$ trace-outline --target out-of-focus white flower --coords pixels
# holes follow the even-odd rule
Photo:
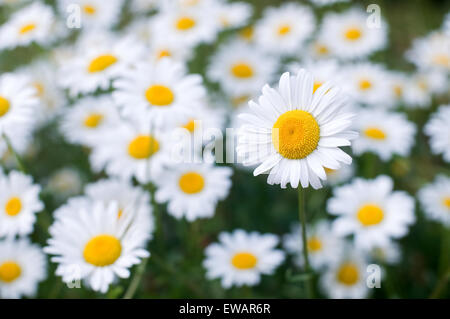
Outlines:
[[[433,154],[442,154],[445,161],[450,163],[450,104],[440,106],[437,112],[433,114],[431,118],[425,126],[424,129],[425,134],[430,137],[430,144]]]
[[[442,175],[438,175],[432,183],[426,185],[419,190],[418,195],[421,204],[428,218],[443,223],[446,227],[450,227],[450,177]]]
[[[51,175],[46,186],[47,190],[60,197],[64,198],[78,194],[81,192],[82,184],[82,180],[79,171],[73,168],[66,167],[58,170]]]
[[[405,89],[404,98],[407,108],[427,108],[431,107],[432,97],[435,94],[440,94],[445,92],[448,88],[448,78],[441,72],[418,72],[410,77]]]

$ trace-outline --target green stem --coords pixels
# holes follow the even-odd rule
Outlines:
[[[136,270],[136,271],[132,280],[127,290],[124,295],[123,299],[129,299],[133,298],[134,295],[141,282],[142,277],[145,272],[146,267],[148,260],[148,258],[144,258],[141,263]]]
[[[435,288],[429,298],[431,299],[435,299],[439,298],[442,293],[444,292],[447,287],[450,280],[450,267],[439,280]]]
[[[19,169],[22,173],[27,174],[25,167],[19,155],[15,150],[13,147],[11,142],[8,136],[7,136],[4,132],[2,136],[6,143],[9,151],[14,156],[17,163]]]
[[[302,189],[302,187],[298,187],[298,205],[299,221],[300,219],[302,237],[303,253],[305,268],[305,273],[311,274],[309,259],[308,249],[307,244],[306,220],[305,207],[305,195],[304,197],[305,190]],[[312,277],[308,276],[306,280],[307,292],[307,298],[313,298],[313,288]]]

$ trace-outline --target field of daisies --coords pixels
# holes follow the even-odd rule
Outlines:
[[[0,298],[450,298],[450,5],[449,1],[232,0],[0,0]]]

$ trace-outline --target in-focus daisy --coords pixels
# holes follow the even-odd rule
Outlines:
[[[450,177],[442,175],[438,175],[432,183],[426,185],[418,191],[418,196],[421,204],[427,216],[431,219],[442,223],[448,227],[450,227]]]
[[[123,107],[124,114],[129,114],[138,112],[151,114],[152,122],[159,127],[164,126],[166,127],[188,119],[189,113],[202,103],[205,93],[201,76],[196,74],[188,75],[184,66],[180,63],[175,62],[165,57],[155,64],[146,63],[138,64],[135,69],[129,71],[120,79],[114,82],[115,91],[113,96],[117,104]]]
[[[0,50],[6,48],[11,49],[20,46],[26,46],[34,42],[40,45],[46,45],[55,39],[52,35],[53,27],[55,17],[51,7],[39,2],[33,2],[32,4],[14,13],[8,21],[0,27],[0,37],[3,41],[0,41]]]
[[[441,71],[448,73],[450,72],[450,36],[439,32],[432,32],[432,33],[423,38],[417,39],[414,41],[413,46],[406,54],[407,58],[416,65],[419,69]]]
[[[326,180],[326,173],[324,168],[339,169],[342,163],[351,164],[351,157],[338,147],[350,145],[350,141],[358,136],[347,128],[351,125],[353,114],[342,111],[346,101],[339,88],[335,87],[329,82],[322,84],[313,95],[314,79],[310,73],[301,69],[296,76],[292,76],[287,72],[281,76],[278,89],[274,89],[267,85],[263,87],[258,103],[250,101],[251,114],[242,114],[241,118],[245,121],[239,132],[237,152],[245,158],[244,165],[250,165],[261,164],[254,170],[254,175],[269,173],[268,184],[280,184],[283,189],[289,182],[293,188],[297,188],[300,182],[303,188],[310,185],[316,189],[321,187],[320,179]]]
[[[226,197],[231,186],[231,178],[232,170],[227,167],[218,167],[206,163],[202,164],[179,164],[169,168],[162,173],[160,178],[155,179],[158,187],[154,198],[161,203],[168,202],[167,212],[178,219],[185,217],[188,221],[192,221],[198,218],[212,217],[218,202]]]
[[[239,95],[252,95],[258,91],[265,83],[271,81],[271,77],[275,71],[277,64],[276,60],[272,57],[266,55],[255,49],[255,48],[243,43],[234,41],[221,46],[213,57],[207,72],[208,76],[211,80],[219,83],[225,92],[234,96]]]
[[[56,275],[61,276],[64,282],[70,282],[77,280],[84,279],[86,284],[95,291],[106,293],[109,286],[118,278],[128,278],[130,274],[129,268],[136,264],[140,263],[140,259],[148,257],[149,253],[144,249],[150,234],[137,223],[133,223],[133,214],[124,214],[122,218],[117,218],[118,206],[115,202],[106,205],[102,202],[94,202],[86,207],[79,207],[77,213],[61,215],[49,229],[51,237],[48,241],[48,246],[44,248],[45,252],[53,256],[50,261],[57,263]]]
[[[0,177],[0,237],[5,235],[10,237],[17,235],[22,236],[30,234],[33,230],[33,226],[36,220],[35,214],[40,212],[45,207],[39,198],[40,186],[33,183],[32,178],[18,171],[12,171],[7,175]]]
[[[442,154],[445,161],[450,163],[450,125],[449,127],[450,119],[450,104],[440,106],[437,112],[433,114],[431,118],[427,123],[424,128],[424,133],[430,137],[430,144],[433,154]]]
[[[408,232],[408,227],[415,222],[414,207],[414,200],[406,193],[402,191],[393,191],[393,182],[390,177],[382,175],[372,180],[367,180],[360,178],[356,178],[352,183],[334,189],[333,197],[328,200],[327,207],[329,213],[338,217],[333,224],[333,230],[338,236],[354,235],[355,244],[358,248],[367,249],[388,244],[391,238],[399,238],[405,236]]]
[[[255,26],[255,36],[256,44],[265,51],[277,54],[292,54],[299,50],[307,38],[310,37],[315,27],[315,18],[313,12],[308,7],[293,3],[287,3],[278,8],[270,7],[266,9],[262,17]]]
[[[359,138],[352,143],[353,152],[357,155],[367,152],[372,152],[378,155],[384,161],[388,161],[395,154],[402,156],[408,156],[415,141],[414,137],[416,132],[416,128],[414,123],[408,121],[405,114],[401,113],[397,113],[379,109],[361,109],[358,113],[357,118],[354,122],[353,126],[360,134]]]
[[[440,94],[446,92],[448,89],[448,78],[441,72],[419,72],[410,76],[404,94],[404,99],[407,107],[412,108],[426,108],[430,107],[432,100],[432,96],[435,94]]]
[[[108,96],[104,95],[105,96],[93,97],[87,97],[79,100],[64,114],[61,125],[61,129],[68,140],[73,143],[77,143],[88,146],[94,146],[102,140],[104,139],[104,134],[107,128],[115,128],[119,123],[120,119],[118,110],[112,99]]]
[[[36,294],[39,282],[45,280],[47,273],[46,274],[47,261],[45,255],[40,247],[29,242],[28,239],[19,239],[17,240],[8,239],[4,240],[0,240],[0,297],[5,299],[10,298],[19,298],[23,296],[32,297]]]
[[[208,246],[205,250],[206,259],[204,260],[203,264],[207,271],[206,275],[208,279],[212,279],[221,278],[221,283],[224,288],[229,288],[233,286],[243,286],[241,285],[253,286],[259,283],[262,274],[273,274],[275,270],[284,260],[284,254],[281,250],[275,249],[279,240],[275,235],[269,234],[260,234],[256,232],[248,233],[238,228],[231,233],[224,233],[219,234],[219,243],[214,243]]]
[[[381,18],[379,27],[369,26],[367,22],[368,16],[365,12],[360,9],[351,9],[343,13],[330,13],[324,16],[319,37],[329,46],[336,57],[344,59],[351,59],[362,58],[367,56],[374,52],[384,48],[387,42],[387,25]]]
[[[331,231],[330,225],[328,221],[323,220],[308,228],[307,239],[307,244],[309,256],[309,260],[313,268],[318,269],[336,262],[341,256],[343,244],[342,239],[334,235]],[[284,236],[284,247],[289,253],[294,254],[296,264],[300,267],[304,265],[303,253],[302,236],[301,229],[299,224],[293,225],[291,233]]]

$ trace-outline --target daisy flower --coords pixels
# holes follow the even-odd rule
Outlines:
[[[343,245],[342,240],[331,232],[330,222],[323,220],[308,228],[307,239],[307,243],[310,265],[315,269],[320,269],[328,265],[337,261],[341,254]],[[303,253],[302,236],[301,229],[299,224],[293,225],[291,233],[284,236],[283,241],[284,247],[289,254],[294,254],[296,264],[301,267],[304,265]]]
[[[356,155],[360,155],[366,152],[372,152],[378,155],[384,161],[390,160],[394,154],[402,156],[408,156],[415,142],[416,127],[414,123],[408,121],[405,114],[386,111],[378,109],[361,109],[358,113],[357,118],[354,123],[353,127],[360,133],[359,138],[352,143],[352,150]]]
[[[381,263],[385,264],[392,265],[399,263],[401,259],[402,255],[400,248],[398,244],[394,242],[389,242],[391,243],[384,245],[386,246],[374,247],[369,253],[369,257],[377,263]]]
[[[300,64],[296,62],[290,64],[288,68],[291,73],[296,74],[299,70],[303,68],[309,70],[312,74],[314,78],[314,82],[313,91],[314,92],[324,83],[332,79],[338,83],[340,79],[339,78],[339,71],[337,61],[333,59],[323,59],[318,61],[309,60],[304,63]]]
[[[329,82],[324,83],[313,93],[314,80],[311,74],[304,70],[300,70],[295,77],[286,72],[281,76],[278,89],[274,89],[267,85],[263,87],[258,103],[251,101],[249,103],[252,113],[242,114],[241,118],[246,124],[242,125],[239,132],[237,152],[245,158],[244,165],[251,165],[260,164],[254,171],[255,176],[264,173],[269,173],[267,183],[272,184],[280,184],[283,189],[289,182],[293,188],[297,188],[300,182],[305,189],[309,184],[316,189],[322,187],[320,179],[326,180],[325,167],[332,169],[339,169],[342,163],[351,164],[351,157],[338,147],[350,145],[350,141],[358,136],[347,128],[351,125],[353,114],[342,111],[346,101],[339,88],[335,87]]]
[[[431,118],[424,127],[424,131],[426,135],[430,137],[430,143],[431,149],[434,154],[442,154],[445,161],[450,163],[450,125],[449,127],[450,119],[450,104],[440,106],[437,112],[432,115]]]
[[[112,100],[109,96],[103,95],[105,96],[93,97],[87,97],[77,101],[63,116],[61,124],[61,129],[69,142],[73,143],[77,143],[88,146],[94,146],[104,138],[104,134],[107,128],[114,128],[118,125],[120,118],[117,108]]]
[[[369,26],[367,22],[368,15],[363,11],[359,9],[351,9],[343,13],[328,13],[323,19],[322,26],[320,32],[319,38],[323,39],[336,57],[343,59],[353,59],[366,57],[376,51],[383,49],[387,43],[387,24],[381,19],[379,27]]]
[[[156,201],[160,203],[168,202],[167,211],[178,220],[185,216],[188,221],[193,221],[198,218],[203,218],[212,217],[215,211],[216,206],[219,200],[223,200],[228,194],[231,184],[231,180],[232,170],[228,167],[218,167],[205,163],[203,164],[180,164],[169,168],[160,175],[162,177],[156,179],[157,189],[155,196]]]
[[[389,108],[403,104],[406,88],[409,82],[408,76],[400,72],[394,72],[390,71],[388,75],[388,80],[390,91],[390,100],[388,104]]]
[[[45,255],[39,246],[30,243],[28,239],[20,239],[14,240],[10,239],[0,240],[0,297],[5,299],[12,298],[19,298],[23,296],[34,297],[38,289],[38,284],[46,278],[47,274],[47,261]]]
[[[106,34],[96,35],[83,38],[76,49],[78,53],[62,65],[60,69],[60,85],[64,88],[68,89],[71,96],[75,97],[79,94],[94,93],[97,89],[106,90],[110,87],[111,81],[123,74],[126,70],[137,62],[142,60],[144,49],[134,38],[128,37],[116,39]],[[92,40],[99,40],[98,42]]]
[[[218,1],[216,9],[217,18],[220,22],[222,28],[238,28],[246,25],[249,19],[252,15],[253,8],[250,4],[243,2],[237,2],[229,3],[225,1]]]
[[[353,249],[347,249],[345,254],[340,256],[340,261],[331,266],[320,278],[320,285],[324,293],[329,297],[335,299],[359,299],[364,298],[368,295],[369,291],[366,281],[367,268],[368,264],[365,255],[362,253]]]
[[[218,82],[226,93],[234,96],[239,95],[252,95],[256,92],[266,83],[270,81],[272,76],[276,69],[277,63],[275,58],[267,55],[246,44],[235,41],[231,42],[221,46],[213,57],[207,71],[208,76],[213,82]]]
[[[149,58],[151,63],[155,63],[159,62],[163,58],[170,58],[174,61],[184,64],[189,60],[193,53],[191,49],[180,45],[176,42],[171,39],[162,36],[158,36],[153,38],[150,42],[149,47],[149,52],[146,54]]]
[[[372,180],[367,180],[360,178],[356,178],[349,184],[334,189],[333,196],[327,203],[327,208],[329,213],[338,217],[333,223],[333,231],[339,236],[345,236],[353,234],[356,247],[368,250],[374,247],[380,246],[382,247],[389,243],[390,238],[400,238],[404,236],[408,233],[408,226],[412,225],[415,221],[414,208],[414,202],[413,198],[403,191],[393,191],[393,182],[390,177],[382,175]]]
[[[432,100],[432,96],[435,94],[440,94],[446,92],[448,89],[448,78],[441,72],[419,72],[410,76],[404,94],[404,98],[407,108],[426,108],[430,107]]]
[[[415,64],[417,68],[424,70],[432,70],[445,72],[448,74],[450,71],[450,37],[440,32],[432,32],[432,33],[423,38],[414,40],[412,48],[405,54],[408,60]]]
[[[323,39],[323,36],[319,36],[314,39],[309,43],[307,44],[306,49],[305,55],[313,60],[328,59],[332,58],[334,55],[332,51],[331,52],[331,48],[327,43],[326,39]]]
[[[438,175],[432,183],[426,185],[419,190],[418,195],[419,200],[428,218],[443,223],[445,226],[450,227],[450,177],[442,175]]]
[[[61,277],[64,282],[69,283],[75,280],[84,279],[86,284],[93,290],[106,293],[109,286],[118,278],[129,278],[130,274],[129,268],[136,264],[140,263],[140,259],[148,257],[150,253],[144,249],[149,236],[147,229],[143,228],[137,223],[132,223],[133,219],[132,214],[122,215],[127,218],[117,218],[118,207],[117,203],[110,203],[106,205],[102,202],[94,202],[86,207],[80,207],[76,214],[61,215],[49,229],[51,237],[48,241],[48,246],[43,249],[47,254],[54,255],[50,261],[57,263],[56,275]]]
[[[157,127],[165,126],[188,119],[189,112],[192,112],[202,101],[205,96],[205,90],[202,84],[202,80],[201,76],[196,74],[190,75],[186,74],[186,70],[182,64],[175,62],[165,57],[155,64],[145,63],[140,63],[134,68],[125,73],[122,78],[114,82],[115,91],[113,97],[117,104],[123,106],[124,115],[138,112],[151,114],[152,121]]]
[[[219,236],[219,243],[210,244],[205,250],[206,259],[204,260],[203,264],[207,271],[206,275],[208,279],[212,279],[221,278],[221,283],[224,288],[231,288],[233,285],[238,286],[253,286],[258,284],[262,274],[270,275],[274,273],[276,268],[284,261],[284,254],[281,250],[275,249],[279,241],[275,235],[269,234],[260,234],[256,232],[248,233],[238,228],[231,233],[222,232]]]
[[[332,186],[333,186],[344,183],[350,180],[355,174],[355,170],[354,163],[350,164],[352,165],[345,165],[340,168],[336,170],[325,168],[325,173],[326,171],[327,177],[326,184]]]
[[[322,6],[326,6],[331,5],[337,3],[345,2],[349,2],[349,0],[310,0],[313,4],[320,7]]]
[[[59,198],[63,199],[80,193],[81,191],[83,182],[79,171],[73,168],[66,167],[56,170],[50,177],[47,183],[46,187],[48,191],[55,195]]]
[[[8,176],[0,176],[0,237],[5,236],[12,237],[16,235],[23,236],[31,234],[36,218],[35,214],[43,210],[44,206],[39,197],[39,193],[42,188],[38,185],[34,184],[31,177],[17,171],[11,171]]]
[[[51,7],[39,2],[34,2],[26,7],[21,9],[13,14],[10,18],[0,29],[0,37],[2,40],[0,43],[0,49],[12,49],[19,46],[27,46],[33,42],[42,45],[46,45],[54,39],[53,29],[55,17]]]
[[[276,8],[270,7],[263,12],[263,17],[258,22],[255,27],[255,33],[256,45],[268,52],[276,54],[293,54],[301,48],[306,39],[310,37],[315,28],[315,18],[313,12],[308,7],[293,3],[288,3]]]
[[[155,9],[158,7],[158,2],[161,2],[158,0],[132,0],[130,4],[130,9],[132,12],[137,14],[146,13]]]

